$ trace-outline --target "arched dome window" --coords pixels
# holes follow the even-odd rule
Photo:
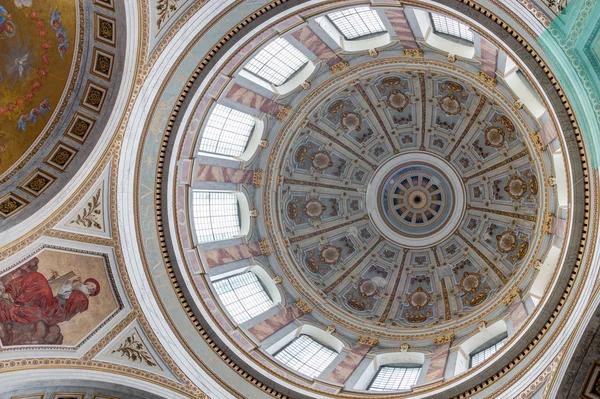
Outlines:
[[[421,371],[421,366],[391,365],[387,365],[379,368],[368,389],[370,391],[387,391],[408,390],[414,385],[416,385]]]
[[[238,192],[210,191],[194,190],[192,199],[193,217],[197,242],[202,243],[224,240],[245,235],[249,229],[249,207],[244,195]]]
[[[356,7],[333,12],[321,17],[315,19],[318,24],[344,51],[362,51],[387,45],[390,41],[390,36],[384,23],[377,12],[369,7]]]
[[[356,7],[327,14],[327,17],[344,36],[347,40],[351,40],[378,33],[385,32],[386,29],[382,21],[376,11],[372,10],[368,7]]]
[[[388,391],[409,390],[413,386],[422,383],[423,377],[421,372],[425,361],[425,357],[423,353],[414,351],[402,352],[396,351],[394,352],[386,352],[377,354],[360,374],[354,385],[354,389],[360,390],[377,391]]]
[[[276,86],[280,86],[290,79],[290,77],[304,67],[309,61],[306,56],[286,40],[282,38],[278,38],[270,43],[256,54],[244,67],[245,70]]]
[[[484,362],[494,354],[507,342],[508,338],[506,334],[503,334],[486,343],[480,347],[476,349],[470,355],[470,367],[475,367]]]
[[[305,334],[301,334],[293,340],[276,354],[273,357],[291,369],[312,378],[319,376],[332,361],[337,357],[338,353],[334,350],[327,347],[314,339],[310,336]]]
[[[220,104],[216,104],[211,113],[207,121],[203,130],[199,148],[199,153],[222,155],[234,157],[240,157],[246,150],[255,128],[256,122],[255,118],[248,114],[241,112]]]
[[[468,26],[459,22],[455,20],[442,15],[434,13],[430,13],[431,18],[433,27],[436,34],[443,34],[453,36],[470,42],[474,42],[474,37],[472,32]]]
[[[213,286],[221,301],[233,319],[239,324],[243,323],[268,310],[274,306],[274,302],[267,292],[258,276],[252,271],[247,271],[238,274],[213,281]]]

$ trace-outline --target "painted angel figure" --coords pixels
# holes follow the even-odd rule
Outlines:
[[[39,108],[42,117],[51,110],[51,109],[48,98],[45,98],[39,105],[38,109]]]
[[[19,119],[17,129],[20,131],[25,131],[26,128],[28,123],[30,122],[30,115],[28,114],[24,114],[19,117]]]
[[[0,5],[0,35],[3,34],[7,37],[13,37],[16,31],[15,24],[10,21],[11,17],[6,8]]]
[[[57,30],[60,28],[61,24],[60,19],[61,15],[58,10],[59,9],[52,9],[51,11],[50,24],[53,28],[53,29]]]

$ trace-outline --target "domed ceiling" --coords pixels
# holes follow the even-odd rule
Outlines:
[[[272,152],[273,178],[265,188],[265,215],[274,215],[270,232],[277,242],[282,268],[297,290],[311,299],[315,307],[331,318],[355,331],[390,335],[448,325],[475,313],[487,313],[502,303],[494,297],[520,283],[531,257],[543,257],[537,251],[545,204],[542,168],[526,133],[540,127],[514,113],[514,101],[463,72],[437,64],[408,66],[398,59],[364,64],[322,84],[295,108]]]
[[[110,0],[81,1],[74,0],[10,0],[0,4],[0,105],[0,227],[9,228],[33,214],[58,193],[84,164],[110,118],[123,76],[112,72],[116,69],[122,69],[125,33],[118,26],[123,15],[117,17],[122,5]]]

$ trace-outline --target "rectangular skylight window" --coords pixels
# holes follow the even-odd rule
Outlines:
[[[245,272],[213,283],[215,290],[228,311],[236,322],[240,324],[270,309],[274,304],[264,289],[257,276],[252,272]]]
[[[356,7],[327,14],[327,16],[331,21],[344,36],[348,40],[354,39],[373,34],[387,31],[376,11],[372,10],[368,7]]]
[[[453,36],[472,42],[474,40],[472,32],[468,26],[459,22],[455,20],[435,13],[430,13],[431,17],[434,27],[435,32],[449,35]]]
[[[193,191],[193,216],[198,242],[206,242],[217,241],[232,238],[240,234],[240,223],[238,202],[236,197],[233,193],[215,192]]]
[[[306,335],[300,335],[275,355],[275,358],[290,368],[311,378],[319,376],[324,369],[334,360],[338,353],[322,345]]]
[[[212,153],[230,156],[239,156],[244,152],[255,125],[255,119],[250,115],[219,104],[217,104],[210,115],[203,131],[199,149],[200,152]]]
[[[308,62],[308,58],[286,40],[282,38],[278,38],[259,51],[257,55],[250,60],[243,68],[268,82],[278,86],[286,82],[294,73],[298,71]]]
[[[508,338],[505,338],[493,345],[483,350],[478,352],[471,355],[471,367],[474,367],[484,362],[499,350],[506,343]]]
[[[420,367],[396,367],[382,366],[377,373],[370,386],[368,391],[388,391],[407,390],[417,383],[421,369]]]

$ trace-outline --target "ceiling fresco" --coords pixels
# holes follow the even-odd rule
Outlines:
[[[27,151],[38,140],[54,127],[49,125],[63,105],[66,88],[74,72],[73,58],[78,45],[79,11],[77,0],[48,1],[41,0],[31,1],[11,0],[0,3],[0,51],[2,58],[0,65],[0,123],[2,127],[0,134],[0,175],[6,173]]]

